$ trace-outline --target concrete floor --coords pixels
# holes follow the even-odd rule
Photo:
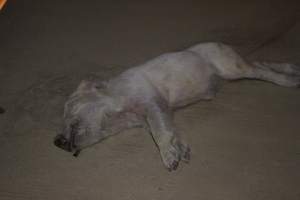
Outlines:
[[[241,81],[225,84],[215,100],[208,102],[200,102],[176,113],[176,123],[183,136],[189,143],[192,149],[192,159],[190,164],[181,164],[177,171],[170,173],[163,166],[156,148],[150,136],[142,129],[130,130],[86,150],[77,158],[54,147],[52,141],[61,124],[63,104],[68,95],[85,76],[96,75],[102,78],[108,78],[132,66],[165,52],[181,49],[202,41],[222,41],[232,45],[250,60],[270,60],[300,63],[300,37],[299,4],[295,1],[274,0],[270,1],[252,0],[239,1],[229,0],[224,3],[212,0],[156,2],[152,1],[42,1],[38,0],[24,1],[15,1],[11,0],[0,13],[0,105],[6,109],[6,113],[0,115],[0,159],[0,199],[44,199],[90,199],[121,200],[150,199],[178,199],[197,200],[201,199],[226,200],[300,200],[300,140],[299,129],[300,107],[300,90],[280,87],[268,83],[257,81]]]

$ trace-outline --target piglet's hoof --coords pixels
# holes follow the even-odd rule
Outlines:
[[[183,144],[179,142],[176,142],[175,144],[167,146],[167,147],[161,149],[161,156],[164,164],[168,170],[169,171],[173,171],[177,169],[180,161],[189,162],[190,158],[190,148],[186,145]]]

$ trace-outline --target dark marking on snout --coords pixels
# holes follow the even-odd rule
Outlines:
[[[75,143],[75,136],[77,135],[79,124],[79,120],[75,120],[71,125],[70,138],[69,145],[69,149],[73,150],[72,149],[73,147],[76,148]]]
[[[73,147],[74,148],[78,150],[74,151],[76,152],[72,155],[75,157],[78,157],[79,153],[80,155],[81,149],[77,149],[77,148],[77,146],[75,144],[75,136],[78,131],[79,124],[79,120],[76,120],[71,126],[71,130],[70,145],[69,144],[71,151]]]

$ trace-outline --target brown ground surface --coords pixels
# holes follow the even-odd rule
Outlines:
[[[233,45],[244,55],[251,59],[285,61],[300,63],[300,37],[299,4],[291,1],[277,0],[270,1],[252,0],[239,1],[229,0],[222,2],[213,0],[157,2],[153,1],[42,1],[38,0],[24,1],[10,0],[0,15],[0,105],[6,109],[6,113],[0,116],[0,200],[17,199],[63,199],[95,199],[116,200],[155,199],[174,200],[178,199],[197,200],[201,199],[226,200],[300,200],[300,140],[299,129],[300,107],[300,90],[280,87],[268,83],[257,81],[242,81],[225,84],[215,100],[208,102],[201,102],[176,113],[176,121],[178,128],[192,147],[192,159],[190,165],[182,164],[177,171],[171,173],[164,169],[157,151],[149,135],[143,129],[133,129],[84,151],[77,159],[54,147],[51,141],[58,131],[61,121],[63,104],[67,96],[76,86],[82,78],[95,74],[102,78],[110,77],[129,67],[167,51],[182,49],[200,41],[222,41]]]

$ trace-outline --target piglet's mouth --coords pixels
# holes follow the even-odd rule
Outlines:
[[[78,157],[79,153],[80,155],[81,149],[79,149],[75,151],[73,155],[74,157]]]

